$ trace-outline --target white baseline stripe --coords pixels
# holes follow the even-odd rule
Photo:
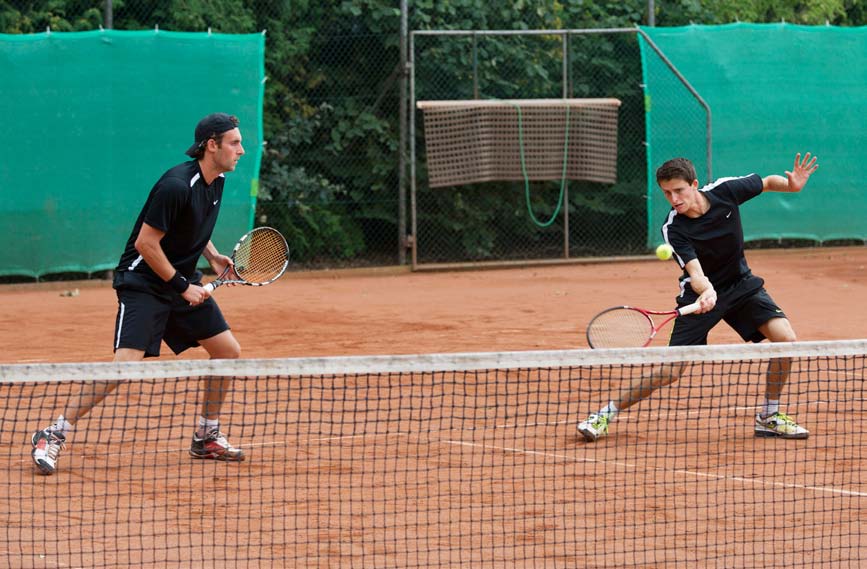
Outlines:
[[[447,444],[497,450],[519,454],[531,455],[568,460],[576,462],[586,462],[603,464],[624,467],[632,469],[637,469],[641,466],[633,463],[614,461],[600,461],[596,459],[557,454],[507,447],[503,447],[492,445],[485,445],[461,441],[444,440],[439,442]]]
[[[736,476],[730,476],[682,469],[672,470],[656,467],[657,471],[699,478],[708,478],[738,482],[755,485],[804,490],[867,498],[867,492],[861,492],[829,487],[768,481]],[[578,462],[593,463],[632,469],[647,468],[646,465],[620,461],[612,461],[524,449],[481,444],[457,440],[442,440],[430,439],[429,444],[437,443],[502,451],[512,453]],[[383,433],[300,439],[299,442],[324,442],[374,438],[409,437],[412,433]],[[285,440],[270,442],[244,444],[240,448],[260,448],[285,445]],[[150,450],[150,454],[161,454],[186,452],[188,447],[183,448],[159,449]],[[86,457],[107,456],[111,453],[90,453],[82,456]],[[512,425],[503,425],[495,428],[512,427]],[[30,461],[22,458],[21,463],[29,463]]]
[[[656,467],[653,469],[662,472],[687,476],[739,482],[755,485],[807,490],[824,493],[829,493],[861,497],[867,497],[867,492],[850,491],[836,488],[777,482],[772,482],[742,477],[724,475],[679,469],[677,470]],[[513,448],[458,441],[445,440],[440,442],[446,444],[467,446],[513,453],[539,456],[581,462],[587,462],[638,469],[638,468],[647,469],[648,465],[639,465],[625,462],[600,460],[594,459]]]

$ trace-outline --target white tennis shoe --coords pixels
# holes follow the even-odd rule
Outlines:
[[[782,412],[777,412],[764,418],[759,415],[756,416],[755,427],[755,437],[777,437],[791,439],[806,439],[810,435],[808,430],[800,426],[791,418]]]
[[[594,442],[607,434],[610,420],[607,415],[595,414],[591,414],[586,420],[581,422],[577,428],[587,442]]]
[[[31,441],[33,448],[31,454],[36,466],[41,473],[47,475],[53,474],[56,470],[56,464],[60,453],[65,447],[66,438],[64,434],[58,431],[50,431],[46,429],[37,432],[32,435]]]

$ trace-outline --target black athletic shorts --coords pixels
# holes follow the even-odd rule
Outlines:
[[[718,298],[715,308],[708,313],[687,315],[676,319],[671,334],[669,346],[698,345],[707,345],[708,335],[711,329],[723,320],[739,334],[744,341],[760,342],[766,338],[758,328],[773,318],[786,318],[784,313],[763,287],[763,281],[757,277],[750,275],[731,286],[717,291]]]
[[[230,329],[216,302],[211,297],[200,305],[192,306],[179,295],[171,291],[165,294],[157,294],[136,282],[127,275],[125,285],[123,276],[114,280],[118,303],[113,349],[128,348],[144,351],[147,357],[159,356],[162,340],[177,354],[189,348],[200,346],[199,340],[210,338]]]

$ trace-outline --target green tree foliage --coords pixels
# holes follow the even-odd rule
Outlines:
[[[113,3],[114,27],[121,29],[148,29],[157,25],[166,29],[186,31],[203,31],[209,29],[224,33],[248,33],[257,31],[256,14],[244,0],[140,0],[120,0]]]
[[[369,234],[386,227],[391,235],[396,235],[397,213],[395,194],[399,126],[397,121],[399,56],[398,48],[399,12],[389,4],[372,0],[355,2],[328,0],[321,2],[298,2],[271,12],[263,8],[263,13],[271,14],[260,23],[269,30],[266,66],[269,78],[266,90],[266,151],[260,183],[272,202],[262,201],[263,215],[280,216],[285,205],[299,213],[299,198],[310,188],[320,189],[305,196],[308,233],[331,227],[332,234],[322,239],[311,236],[306,258],[348,259],[368,249]],[[297,220],[299,216],[291,215],[282,219]]]
[[[683,25],[691,23],[714,24],[741,22],[771,23],[784,21],[790,23],[808,25],[823,25],[827,23],[844,26],[859,26],[865,24],[865,5],[863,0],[678,0],[671,2],[657,2],[657,25]]]
[[[11,2],[3,0],[0,3],[0,33],[21,34],[45,32],[49,28],[55,31],[80,31],[96,29],[102,22],[102,10],[93,6],[95,2],[84,0],[23,0]]]

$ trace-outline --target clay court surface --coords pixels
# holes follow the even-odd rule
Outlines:
[[[790,380],[787,404],[815,432],[806,442],[753,438],[751,422],[761,391],[761,369],[713,365],[694,368],[690,375],[618,420],[616,433],[590,446],[575,434],[574,423],[599,405],[627,372],[535,370],[466,376],[364,376],[332,379],[263,377],[236,381],[226,420],[232,440],[246,449],[250,460],[240,464],[191,461],[185,451],[199,386],[197,379],[124,385],[82,422],[54,477],[37,476],[29,457],[28,434],[61,408],[71,386],[7,386],[0,446],[0,567],[166,567],[726,567],[768,566],[785,557],[787,566],[848,567],[863,562],[860,525],[867,486],[860,450],[866,422],[863,370],[853,365],[805,370]],[[396,269],[295,273],[269,287],[220,289],[215,293],[248,358],[587,348],[583,326],[602,308],[623,303],[663,309],[673,306],[677,273],[674,263],[653,260],[437,273],[411,273]],[[116,296],[104,282],[0,287],[4,308],[0,320],[3,363],[110,361]],[[864,338],[863,300],[867,294],[867,248],[751,251],[749,263],[790,318],[802,341]],[[827,429],[820,418],[844,407],[853,428],[843,432]],[[135,453],[114,452],[121,433],[136,432]],[[763,522],[768,511],[795,528],[783,535]],[[733,332],[721,326],[711,337],[713,343],[739,342]],[[674,422],[690,425],[684,429],[659,429]],[[180,357],[205,358],[201,348]]]
[[[463,272],[411,273],[394,269],[334,271],[292,273],[273,285],[256,289],[247,287],[221,288],[215,294],[242,347],[243,357],[256,358],[377,354],[568,349],[587,347],[583,329],[595,313],[607,306],[629,304],[662,310],[673,308],[679,273],[673,261],[655,261],[585,264]],[[0,298],[4,306],[0,319],[1,363],[110,361],[116,302],[114,292],[106,282],[0,286]],[[867,294],[867,247],[772,250],[747,252],[753,272],[765,278],[767,289],[791,319],[800,340],[828,340],[866,337],[862,306]],[[723,325],[712,333],[711,343],[736,343],[740,339]],[[207,357],[200,348],[180,356],[186,358]],[[61,296],[64,291],[78,288],[79,296]]]

